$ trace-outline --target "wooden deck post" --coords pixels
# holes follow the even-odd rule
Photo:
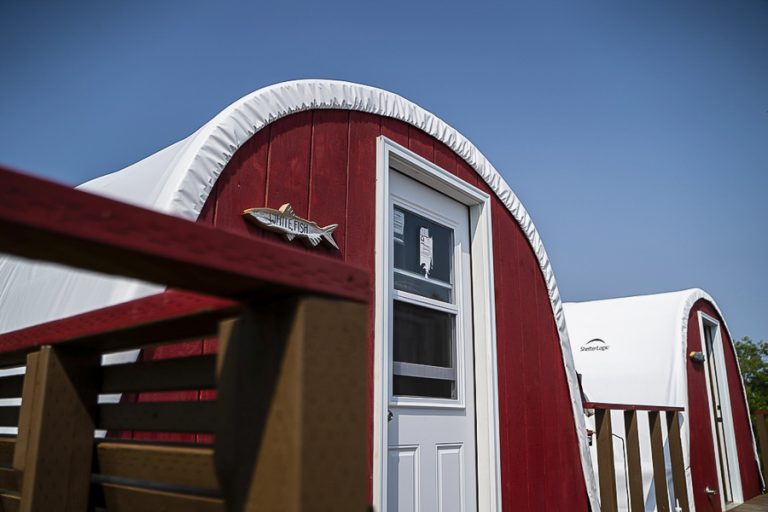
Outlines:
[[[680,413],[675,411],[667,412],[668,437],[674,488],[676,498],[679,505],[683,512],[689,512],[690,509],[682,445],[680,434]]]
[[[28,373],[23,387],[18,440],[14,460],[14,468],[22,472],[20,512],[44,512],[54,510],[68,512],[85,512],[88,503],[95,422],[94,418],[98,389],[98,369],[100,358],[95,352],[43,346],[39,352],[28,355]]]
[[[595,423],[596,427],[598,462],[598,472],[600,488],[601,504],[601,512],[615,512],[618,510],[617,499],[613,444],[611,417],[611,411],[606,409],[596,409]]]
[[[644,499],[641,462],[639,438],[637,414],[637,410],[625,410],[624,415],[627,449],[627,464],[630,498],[630,510],[640,512],[644,511]]]
[[[666,470],[664,456],[662,429],[660,411],[648,411],[651,442],[651,449],[653,468],[653,479],[655,491],[657,510],[660,512],[670,512],[670,506],[666,476]]]
[[[754,412],[755,416],[756,426],[760,451],[760,456],[762,467],[762,471],[765,476],[768,471],[768,428],[766,425],[766,417],[768,411],[764,410],[758,410]]]
[[[222,492],[230,512],[278,510],[284,511],[365,510],[368,496],[367,441],[368,416],[367,385],[368,352],[367,331],[367,306],[353,302],[307,297],[253,305],[236,321],[223,324],[220,336],[218,368],[219,381],[218,394],[219,420],[215,443],[215,465]]]

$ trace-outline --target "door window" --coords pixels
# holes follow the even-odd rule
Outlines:
[[[393,209],[393,313],[392,392],[394,396],[405,396],[450,399],[457,399],[456,344],[456,314],[454,283],[454,232],[452,228],[397,205]]]

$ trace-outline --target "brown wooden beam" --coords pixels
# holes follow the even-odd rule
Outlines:
[[[689,512],[690,508],[684,462],[683,450],[680,433],[680,413],[676,412],[667,413],[668,436],[674,488],[676,498],[679,505],[683,512]]]
[[[197,496],[122,485],[101,483],[107,511],[114,512],[158,511],[169,512],[224,512],[229,510],[221,499]]]
[[[247,238],[218,229],[123,203],[22,174],[0,167],[0,251],[21,257],[44,260],[104,273],[124,276],[218,296],[245,297],[257,292],[278,294],[283,293],[311,292],[363,302],[369,299],[371,285],[368,272],[332,258],[261,238]]]
[[[768,476],[768,428],[766,425],[766,416],[768,415],[768,411],[758,410],[755,413],[756,428],[758,436],[758,440],[760,451],[760,457],[762,466],[763,474],[764,475]]]
[[[614,512],[618,511],[616,484],[612,429],[611,414],[609,410],[601,409],[597,409],[595,419],[597,442],[598,464],[598,474],[600,487],[601,503],[601,512]]]
[[[653,479],[655,490],[657,508],[658,512],[669,512],[670,510],[664,455],[661,413],[657,411],[651,411],[649,414],[649,422],[651,442],[651,448],[653,468]]]
[[[638,426],[637,411],[634,410],[624,411],[624,418],[627,448],[627,464],[629,487],[630,510],[633,512],[640,512],[644,511],[644,496],[640,448]]]
[[[152,444],[143,444],[102,442],[97,445],[98,474],[140,481],[147,481],[169,485],[201,489],[217,490],[219,486],[215,476],[213,461],[213,450],[209,448],[176,446],[167,446]]]
[[[22,409],[29,410],[25,432],[20,432],[17,444],[16,469],[22,471],[21,498],[21,512],[44,512],[54,510],[65,512],[80,512],[87,509],[89,494],[94,427],[94,412],[98,390],[98,366],[101,359],[97,353],[54,348],[47,346],[41,349],[38,356],[27,365],[37,367],[32,373],[33,383],[28,387],[25,383]],[[33,401],[27,400],[31,393]]]
[[[282,510],[287,512],[336,510],[341,511],[366,510],[369,485],[367,465],[367,433],[369,418],[366,368],[368,362],[367,307],[350,302],[316,298],[302,298],[295,300],[260,304],[248,310],[236,322],[226,325],[219,337],[219,423],[215,440],[215,465],[229,512]]]

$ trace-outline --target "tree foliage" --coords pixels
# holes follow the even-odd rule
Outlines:
[[[755,342],[748,337],[745,337],[740,340],[735,341],[735,345],[743,378],[750,409],[753,411],[759,409],[768,410],[768,343],[762,340]]]

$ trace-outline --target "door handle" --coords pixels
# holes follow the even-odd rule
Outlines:
[[[710,496],[713,496],[718,494],[717,490],[713,489],[711,489],[708,485],[705,489],[706,494]]]
[[[393,416],[394,416],[391,410],[388,410],[387,421],[390,422],[393,420]]]

